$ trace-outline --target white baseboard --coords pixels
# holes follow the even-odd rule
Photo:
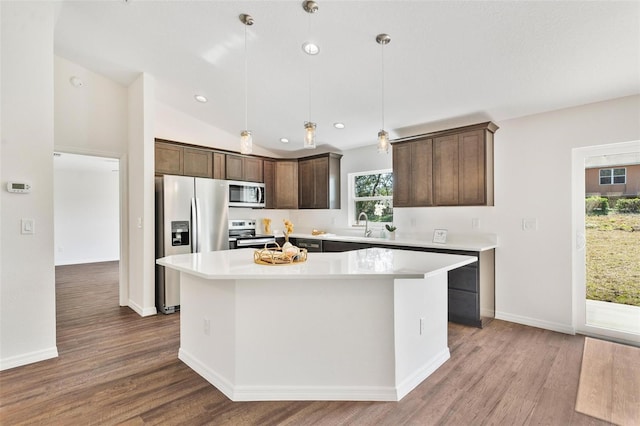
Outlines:
[[[142,317],[155,315],[157,314],[157,310],[155,306],[154,307],[150,307],[144,308],[139,305],[135,302],[132,300],[130,298],[127,305]]]
[[[343,386],[334,387],[330,386],[237,386],[234,390],[234,396],[233,401],[350,401],[375,401],[379,402],[388,401],[398,401],[397,394],[397,390],[393,387],[353,386],[349,387]]]
[[[450,352],[448,347],[447,347],[431,359],[428,363],[424,365],[413,374],[404,380],[397,387],[397,402],[405,396],[421,383],[450,358]]]
[[[342,400],[351,401],[398,401],[398,389],[391,387],[359,386],[236,386],[224,377],[206,366],[196,358],[180,348],[178,358],[219,390],[232,401],[300,401],[319,400],[338,401]]]
[[[506,321],[549,330],[571,335],[575,335],[575,328],[570,325],[546,321],[533,318],[497,311],[494,318]]]
[[[55,262],[55,266],[75,265],[80,264],[99,263],[103,262],[107,262],[120,261],[119,257],[107,257],[103,258],[79,259],[68,259],[57,261]]]
[[[234,391],[234,386],[230,381],[216,372],[210,369],[197,359],[180,347],[178,354],[179,359],[223,393],[228,398],[233,401]]]
[[[3,359],[0,359],[0,371],[9,369],[58,357],[57,347],[54,347],[42,350],[19,355]]]

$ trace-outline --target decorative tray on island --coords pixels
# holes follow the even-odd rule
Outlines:
[[[277,243],[270,243],[276,245],[270,247],[269,244],[265,244],[265,248],[254,251],[254,262],[261,265],[290,265],[305,262],[307,259],[307,249],[301,249],[286,242],[282,247]]]

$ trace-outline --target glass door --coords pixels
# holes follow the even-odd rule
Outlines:
[[[634,229],[640,225],[640,214],[633,212],[633,207],[625,209],[626,202],[616,204],[619,199],[638,198],[639,188],[635,190],[636,180],[640,180],[640,141],[575,149],[573,153],[573,218],[574,238],[573,261],[574,323],[577,332],[584,334],[632,344],[640,345],[640,268],[637,257],[640,252],[640,239]]]

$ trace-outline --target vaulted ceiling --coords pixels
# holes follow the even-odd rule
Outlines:
[[[382,73],[384,69],[384,94],[385,127],[394,138],[408,135],[425,125],[455,120],[470,123],[486,120],[494,121],[640,93],[640,2],[556,1],[318,1],[319,11],[311,16],[303,10],[301,1],[62,1],[54,33],[56,54],[128,86],[141,71],[155,76],[157,100],[235,135],[245,128],[245,27],[237,16],[248,12],[256,23],[247,29],[247,79],[248,127],[254,134],[254,143],[273,151],[296,151],[302,147],[303,123],[310,119],[318,124],[317,143],[341,150],[374,143],[382,120]],[[307,56],[300,46],[309,39],[320,45],[320,55]],[[382,48],[375,40],[378,33],[389,33],[392,42]],[[205,104],[194,101],[196,93],[209,98]],[[345,129],[334,129],[335,122],[344,122]],[[289,138],[289,144],[282,144],[279,138]]]

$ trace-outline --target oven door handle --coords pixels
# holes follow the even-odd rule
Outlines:
[[[254,238],[252,239],[237,239],[236,243],[237,247],[244,247],[249,246],[260,245],[269,243],[273,243],[275,242],[275,238]]]

